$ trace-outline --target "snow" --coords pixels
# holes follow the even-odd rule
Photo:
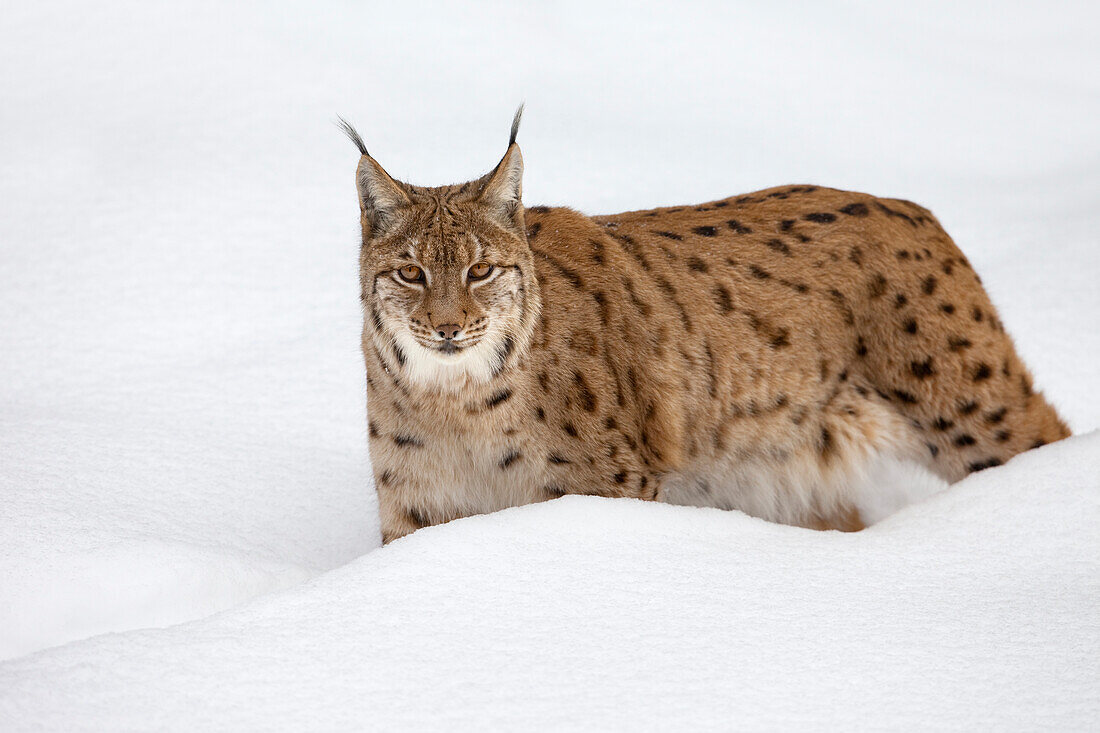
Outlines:
[[[328,728],[386,724],[446,727],[477,720],[544,728],[815,725],[1088,728],[1100,713],[1098,532],[1100,297],[1095,219],[1100,203],[1100,55],[1095,4],[835,3],[621,7],[591,3],[390,6],[71,4],[60,2],[6,6],[0,38],[0,616],[0,728]],[[392,175],[428,185],[472,178],[500,159],[514,106],[524,100],[525,201],[569,205],[594,213],[700,201],[779,184],[810,182],[912,199],[932,208],[975,265],[1039,385],[1080,435],[982,473],[853,537],[772,526],[738,514],[576,497],[429,529],[381,550],[368,460],[356,276],[355,152],[330,123],[343,113]]]
[[[106,635],[0,666],[0,722],[28,722],[45,729],[299,730],[460,728],[466,726],[508,729],[774,729],[783,727],[937,729],[1078,729],[1090,726],[1098,709],[1100,618],[1092,612],[1100,587],[1097,523],[1100,519],[1100,434],[1092,433],[1021,456],[1006,467],[975,474],[947,492],[858,534],[820,533],[766,523],[738,513],[580,496],[464,520],[416,533],[307,583],[222,614],[173,628]]]

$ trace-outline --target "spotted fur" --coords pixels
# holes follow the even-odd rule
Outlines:
[[[920,471],[928,478],[910,480],[909,499],[976,471],[1003,463],[1019,452],[1066,437],[1070,431],[1038,392],[970,264],[929,211],[909,202],[807,185],[785,186],[701,204],[589,217],[567,208],[521,205],[522,160],[513,132],[506,155],[490,174],[461,185],[425,189],[395,181],[364,150],[357,173],[363,238],[360,271],[364,318],[362,345],[367,372],[370,447],[386,542],[427,525],[572,493],[638,498],[739,509],[767,519],[821,529],[857,529],[882,515],[884,485]],[[411,262],[426,273],[426,283],[409,286],[394,273]],[[486,282],[470,282],[468,268],[479,261],[495,266]],[[441,323],[458,335],[447,353]]]

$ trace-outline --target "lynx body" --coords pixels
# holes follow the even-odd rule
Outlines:
[[[1038,392],[969,262],[928,210],[909,202],[807,185],[786,186],[696,205],[591,217],[566,208],[522,206],[522,162],[514,127],[507,153],[491,173],[465,184],[434,188],[411,186],[390,178],[348,127],[362,154],[357,174],[363,241],[360,262],[370,446],[385,543],[429,524],[576,493],[721,507],[796,526],[855,530],[976,470],[998,465],[1020,452],[1067,436],[1070,431]]]

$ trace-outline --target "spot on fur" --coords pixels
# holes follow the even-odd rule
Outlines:
[[[910,364],[910,370],[914,377],[918,379],[927,379],[935,374],[933,367],[933,358],[929,356],[923,361],[912,361]]]
[[[953,336],[948,338],[948,342],[949,350],[953,352],[958,352],[966,349],[972,347],[972,342],[967,338]]]
[[[788,256],[792,254],[789,246],[781,240],[777,238],[773,238],[768,240],[764,243],[767,247],[777,252]]]
[[[979,409],[979,403],[976,401],[967,401],[969,402],[961,403],[958,407],[958,414],[964,416],[972,414]]]
[[[939,415],[932,423],[932,426],[939,431],[946,431],[955,426],[955,422],[947,419]]]
[[[1003,461],[1000,459],[993,456],[982,461],[971,463],[968,467],[969,471],[975,472],[1002,465]]]
[[[729,291],[723,284],[716,284],[714,290],[714,295],[716,304],[720,313],[727,314],[733,310],[733,306],[731,296]]]
[[[881,297],[885,292],[888,285],[887,278],[880,272],[876,272],[872,276],[869,282],[868,290],[869,298],[874,299]]]
[[[485,405],[486,409],[492,409],[511,398],[513,394],[512,390],[509,388],[504,388],[487,399]]]
[[[706,263],[698,257],[692,257],[687,258],[687,264],[690,270],[702,273],[707,273],[709,269]]]

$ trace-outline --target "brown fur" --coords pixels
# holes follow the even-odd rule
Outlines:
[[[523,208],[519,203],[519,148],[514,145],[492,174],[465,185],[426,190],[383,179],[398,202],[380,214],[373,206],[379,166],[365,154],[360,169],[363,240],[361,271],[371,450],[386,542],[426,525],[571,493],[661,500],[671,476],[705,496],[707,466],[759,466],[775,475],[812,475],[838,482],[876,450],[918,462],[950,482],[1031,448],[1066,437],[1070,432],[1033,384],[969,262],[927,210],[908,202],[806,185],[786,186],[702,204],[590,217],[565,208]],[[411,374],[411,359],[430,359],[435,328],[452,321],[491,345],[497,359],[484,375],[429,384]],[[777,487],[774,511],[749,503],[727,506],[809,528],[862,529],[859,512],[839,494],[803,495]],[[430,287],[407,287],[392,276],[410,255],[434,276]],[[477,259],[491,262],[503,273],[482,288],[466,286],[462,272]],[[402,353],[399,330],[408,329],[424,354]]]

